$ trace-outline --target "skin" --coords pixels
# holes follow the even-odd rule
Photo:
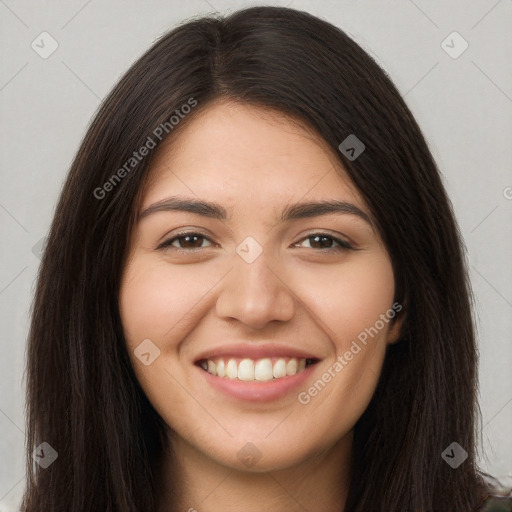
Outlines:
[[[218,202],[228,211],[226,221],[183,211],[158,211],[140,218],[132,234],[120,292],[120,311],[129,354],[139,382],[156,410],[167,421],[174,458],[166,455],[161,472],[160,510],[170,510],[171,495],[178,499],[178,510],[217,511],[343,510],[350,479],[350,461],[353,427],[367,406],[375,390],[387,345],[398,341],[401,321],[389,322],[324,386],[307,404],[300,403],[297,394],[310,388],[350,347],[352,341],[393,306],[394,280],[390,258],[377,232],[358,215],[334,213],[284,222],[278,218],[286,205],[299,201],[346,200],[370,215],[368,209],[331,149],[310,130],[280,113],[222,100],[210,105],[158,150],[152,163],[151,179],[142,199],[141,211],[173,195]],[[195,358],[210,347],[236,343],[260,343],[270,341],[293,345],[316,355],[319,360],[307,382],[279,399],[263,403],[253,403],[230,397],[212,388],[194,366]],[[249,235],[260,244],[263,253],[249,264],[234,250]],[[144,339],[151,339],[161,354],[147,367],[133,353]],[[326,250],[310,236],[321,232],[351,243],[357,250],[333,250],[339,244],[328,238]],[[160,242],[172,239],[183,228],[204,235],[193,243],[175,239],[171,247],[158,249]],[[236,454],[250,441],[261,456],[250,468]]]

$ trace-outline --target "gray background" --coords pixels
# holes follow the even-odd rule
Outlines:
[[[311,12],[341,27],[369,52],[391,75],[421,126],[440,167],[468,249],[471,277],[476,296],[480,349],[480,404],[483,417],[482,468],[512,486],[512,389],[511,385],[512,351],[511,341],[512,315],[512,175],[511,171],[512,109],[512,0],[434,1],[421,0],[367,1],[330,1],[286,0],[267,4],[289,6]],[[80,0],[61,2],[0,1],[2,55],[1,59],[0,100],[2,136],[0,210],[1,243],[0,296],[2,327],[0,366],[0,510],[15,510],[24,486],[24,358],[30,303],[39,262],[37,244],[47,233],[61,185],[87,126],[99,104],[124,71],[164,32],[187,18],[216,11],[228,12],[254,3],[225,0],[160,1]],[[455,30],[470,44],[467,50],[453,59],[440,44]],[[45,60],[31,48],[45,30],[58,42],[58,49]],[[463,41],[452,36],[446,42],[456,54],[463,48]]]

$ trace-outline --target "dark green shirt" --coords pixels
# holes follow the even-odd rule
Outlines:
[[[478,512],[512,512],[512,495],[506,496],[501,496],[489,495],[484,501],[478,510]]]

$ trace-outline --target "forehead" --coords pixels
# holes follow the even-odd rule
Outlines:
[[[169,192],[213,198],[235,203],[241,200],[272,203],[302,198],[314,200],[327,195],[339,197],[364,205],[363,201],[334,152],[322,138],[306,125],[280,112],[244,104],[225,101],[217,101],[198,113],[178,131],[174,137],[166,140],[158,150],[150,170],[150,178],[143,205],[163,199]]]

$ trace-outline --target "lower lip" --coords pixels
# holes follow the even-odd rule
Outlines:
[[[286,395],[304,383],[313,372],[315,367],[319,363],[316,363],[307,367],[299,373],[265,382],[253,381],[249,382],[231,378],[214,376],[201,368],[198,368],[208,383],[215,389],[235,398],[247,401],[258,402],[266,402],[278,399]]]

